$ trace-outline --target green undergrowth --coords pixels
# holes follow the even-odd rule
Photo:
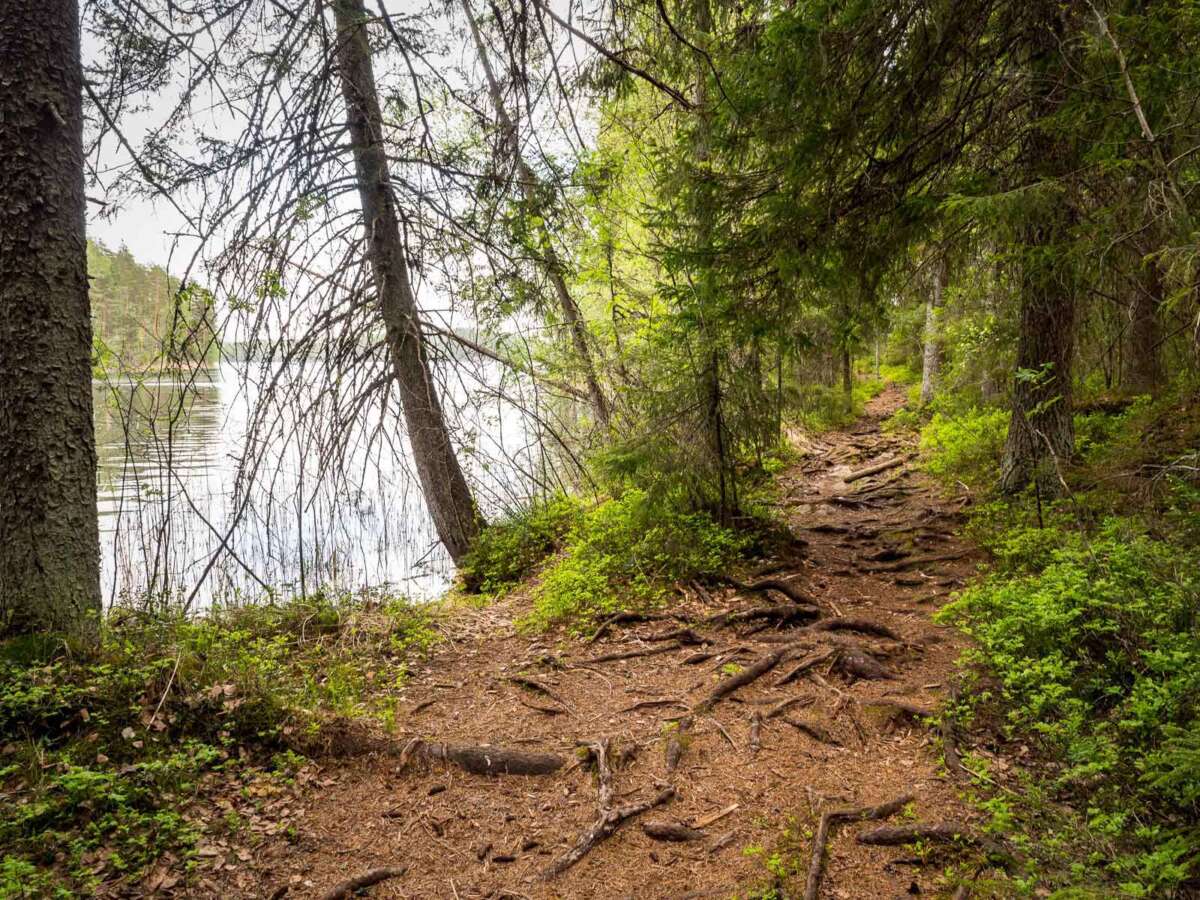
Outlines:
[[[304,761],[299,754],[329,751],[326,724],[372,716],[385,728],[394,725],[398,692],[406,676],[406,661],[435,639],[429,610],[385,597],[320,596],[284,604],[217,608],[202,617],[118,609],[103,624],[99,646],[85,650],[29,638],[0,645],[0,896],[80,896],[112,882],[134,885],[161,859],[184,869],[194,864],[196,844],[212,819],[199,811],[206,796],[234,789],[249,769],[283,775]]]
[[[872,376],[853,381],[849,407],[841,386],[828,386],[820,384],[806,384],[796,388],[795,408],[792,417],[799,426],[809,431],[825,431],[846,426],[860,417],[866,404],[884,389],[888,379]]]
[[[719,525],[707,513],[688,511],[683,503],[631,489],[587,508],[579,502],[561,499],[488,529],[469,556],[467,584],[489,591],[507,590],[533,571],[539,572],[530,589],[531,609],[521,624],[536,631],[560,622],[583,629],[600,617],[621,610],[652,607],[664,601],[675,582],[718,573],[740,558],[750,538]]]
[[[1036,866],[998,891],[1062,889],[1058,897],[1174,897],[1194,888],[1200,875],[1200,490],[1195,477],[1195,416],[1176,402],[1143,401],[1076,415],[1079,457],[1067,471],[1070,495],[1041,505],[1033,495],[984,500],[973,506],[970,534],[993,555],[990,570],[943,609],[939,617],[964,629],[974,640],[963,661],[972,685],[958,713],[964,725],[993,730],[1005,753],[1029,757],[1020,790],[1000,791],[986,759],[967,761],[981,775],[975,798],[1027,849]],[[971,409],[952,417],[934,415],[921,436],[929,471],[970,486],[981,497],[987,478],[993,478],[1008,418],[1000,411]]]

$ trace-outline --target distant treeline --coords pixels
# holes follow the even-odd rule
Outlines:
[[[183,285],[159,266],[143,266],[137,262],[126,247],[114,252],[98,242],[89,241],[87,249],[94,347],[93,368],[99,374],[166,368],[174,370],[216,361],[220,347],[215,335],[215,312],[211,292],[194,284]]]

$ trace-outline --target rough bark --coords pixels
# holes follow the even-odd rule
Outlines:
[[[1131,394],[1156,394],[1163,381],[1161,345],[1163,337],[1159,310],[1163,291],[1162,269],[1156,260],[1145,261],[1141,277],[1135,287],[1135,292],[1130,310],[1130,365],[1125,374],[1125,390]]]
[[[843,399],[844,406],[847,412],[851,411],[853,407],[853,382],[852,359],[849,344],[841,347],[841,372]]]
[[[1071,457],[1074,444],[1072,413],[1072,365],[1075,331],[1075,292],[1063,245],[1074,215],[1067,198],[1039,199],[1021,227],[1020,244],[1028,249],[1022,264],[1022,298],[1011,420],[1001,465],[1000,486],[1004,492],[1017,492],[1036,478],[1040,488],[1048,494],[1057,494],[1059,481],[1054,468]],[[1071,144],[1051,118],[1062,102],[1065,81],[1063,52],[1064,12],[1051,0],[1041,0],[1030,13],[1029,64],[1036,92],[1029,105],[1032,118],[1018,164],[1030,183],[1042,186],[1059,182],[1074,168]]]
[[[368,254],[412,452],[422,490],[440,539],[456,563],[466,554],[481,525],[479,514],[454,450],[431,371],[408,267],[405,242],[390,179],[384,146],[382,118],[368,39],[367,17],[361,0],[330,0],[338,31],[337,60],[342,93],[345,101],[359,193],[367,239]]]
[[[935,270],[932,282],[932,289],[926,303],[925,316],[922,380],[921,385],[920,402],[923,407],[932,402],[940,367],[940,337],[938,323],[940,312],[944,302],[944,291],[948,278],[948,269],[944,255],[939,254],[935,264]]]
[[[87,279],[82,131],[82,78],[77,0],[0,0],[0,158],[4,164],[0,188],[0,460],[0,633],[92,632],[101,605],[91,362],[92,338]]]
[[[605,426],[609,425],[610,415],[608,403],[597,376],[586,325],[566,283],[565,268],[544,226],[539,231],[543,264],[547,276],[553,285],[558,303],[571,335],[573,346],[582,368],[590,402],[598,421]],[[513,156],[522,195],[532,211],[545,220],[545,214],[540,197],[540,181],[522,156],[515,123],[505,107],[501,90],[468,0],[462,0],[461,5],[466,16],[478,57],[488,83],[489,95],[499,123],[504,142]]]

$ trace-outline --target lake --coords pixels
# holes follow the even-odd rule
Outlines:
[[[326,587],[342,590],[381,588],[418,598],[437,596],[453,579],[453,566],[437,540],[412,467],[396,404],[360,410],[342,440],[336,464],[326,458],[328,428],[319,406],[295,401],[259,406],[261,380],[246,363],[225,362],[186,379],[171,377],[95,382],[95,394],[103,590],[106,603],[144,599],[189,601],[192,610],[220,602],[254,602],[273,592],[285,596]],[[479,401],[459,382],[443,398],[463,450],[464,465],[488,514],[520,504],[535,492],[530,476],[542,464],[523,417],[505,403]],[[302,388],[319,380],[315,369],[297,364],[284,377]],[[255,453],[246,453],[249,435]],[[252,478],[244,476],[256,460]]]

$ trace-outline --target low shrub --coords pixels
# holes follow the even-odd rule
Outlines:
[[[960,624],[976,641],[965,658],[989,671],[999,685],[999,708],[1012,737],[1040,742],[1044,752],[1064,762],[1058,784],[1086,803],[1092,826],[1139,849],[1111,860],[1110,870],[1128,896],[1166,896],[1200,861],[1200,573],[1200,548],[1179,530],[1154,535],[1138,517],[1109,517],[1093,532],[1060,526],[1065,518],[1056,512],[1049,527],[1019,526],[999,533],[995,541],[996,569],[940,612],[941,620]],[[1183,516],[1195,520],[1195,505]]]
[[[920,446],[924,456],[924,467],[930,474],[943,479],[958,479],[971,483],[986,483],[994,478],[998,468],[1007,431],[1010,414],[1003,409],[973,407],[966,411],[952,416],[936,412],[921,433]]]
[[[618,497],[603,502],[582,516],[567,535],[563,553],[546,568],[533,592],[533,609],[525,623],[538,629],[568,619],[581,626],[604,614],[631,607],[652,605],[661,601],[674,582],[720,571],[740,555],[747,540],[720,526],[707,514],[682,511],[672,504],[653,501],[645,491],[630,490]]]
[[[547,557],[559,549],[570,530],[580,519],[583,509],[578,501],[561,495],[536,503],[489,526],[478,538],[460,568],[465,588],[474,593],[497,594],[509,589],[531,574]]]

